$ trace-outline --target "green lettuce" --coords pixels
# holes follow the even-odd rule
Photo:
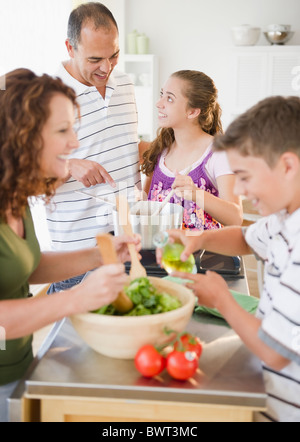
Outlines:
[[[131,300],[134,306],[129,312],[121,316],[139,316],[155,314],[171,311],[181,307],[181,302],[176,298],[164,292],[161,293],[152,285],[147,277],[142,277],[134,280],[125,288],[125,292]],[[108,305],[101,308],[93,313],[109,315],[120,315],[112,305]]]

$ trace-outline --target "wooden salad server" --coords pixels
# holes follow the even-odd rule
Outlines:
[[[114,264],[119,262],[113,241],[113,238],[111,234],[98,234],[96,240],[97,238],[97,244],[101,254],[104,265]],[[126,313],[133,308],[133,304],[131,300],[124,291],[121,291],[116,300],[112,304],[118,312],[122,313]]]
[[[130,211],[129,205],[127,199],[123,195],[119,195],[116,199],[116,204],[119,217],[119,223],[123,230],[125,234],[132,237],[134,235],[129,217]],[[131,268],[129,274],[132,280],[141,277],[147,277],[146,269],[144,268],[139,259],[138,253],[136,249],[134,244],[128,242],[128,247],[131,259]]]

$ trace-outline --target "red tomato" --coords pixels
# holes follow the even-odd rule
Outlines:
[[[188,333],[184,333],[180,338],[180,342],[176,342],[174,345],[174,349],[177,350],[185,350],[193,352],[197,353],[196,354],[199,359],[202,353],[202,347],[200,339],[197,337]]]
[[[148,377],[152,377],[157,375],[162,372],[165,367],[166,363],[164,356],[152,345],[145,345],[139,349],[135,357],[135,365],[137,369],[143,376]]]
[[[174,379],[181,380],[186,380],[194,375],[198,367],[198,358],[195,352],[187,351],[181,351],[173,350],[167,357],[167,365],[166,367],[168,372]]]

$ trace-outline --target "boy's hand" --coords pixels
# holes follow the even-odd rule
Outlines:
[[[169,241],[175,243],[179,243],[185,246],[185,248],[180,258],[184,263],[188,259],[190,255],[197,251],[201,249],[201,237],[204,232],[198,231],[193,232],[191,231],[187,231],[176,229],[172,229],[167,231],[169,237]],[[161,265],[162,250],[157,248],[156,253],[157,264]]]
[[[208,271],[205,275],[199,274],[195,274],[197,275],[187,273],[177,272],[172,273],[172,277],[173,276],[189,280],[194,281],[193,283],[187,283],[186,287],[191,289],[197,297],[199,301],[199,305],[205,306],[209,308],[215,308],[220,309],[220,304],[224,304],[226,301],[226,297],[231,295],[226,282],[220,275],[214,272]]]

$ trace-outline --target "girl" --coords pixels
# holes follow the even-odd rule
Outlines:
[[[182,205],[184,209],[183,228],[191,230],[216,229],[224,225],[240,225],[242,221],[242,212],[240,199],[233,193],[235,178],[229,166],[225,153],[213,153],[212,144],[215,133],[222,133],[221,117],[221,110],[217,100],[217,91],[213,82],[210,78],[201,72],[185,70],[172,74],[161,91],[160,99],[157,104],[159,115],[160,130],[157,137],[144,154],[144,161],[141,171],[147,175],[144,190],[151,201],[163,201],[172,189],[176,191],[170,202]]]
[[[54,194],[56,185],[68,175],[68,156],[78,145],[77,137],[73,129],[76,98],[74,91],[61,82],[46,75],[39,77],[27,69],[20,69],[12,72],[6,76],[6,89],[0,92],[0,287],[0,421],[7,421],[6,398],[10,396],[18,381],[24,374],[33,359],[32,348],[32,333],[38,329],[73,314],[90,311],[112,302],[127,282],[127,277],[122,264],[101,267],[102,259],[98,249],[94,248],[73,252],[41,253],[35,234],[27,198],[44,194],[47,201]],[[56,281],[80,274],[96,268],[83,283],[71,289],[49,297],[29,297],[29,284],[40,284]],[[125,242],[130,237],[115,240],[120,260],[127,261],[129,256]],[[131,242],[139,242],[131,238]]]

